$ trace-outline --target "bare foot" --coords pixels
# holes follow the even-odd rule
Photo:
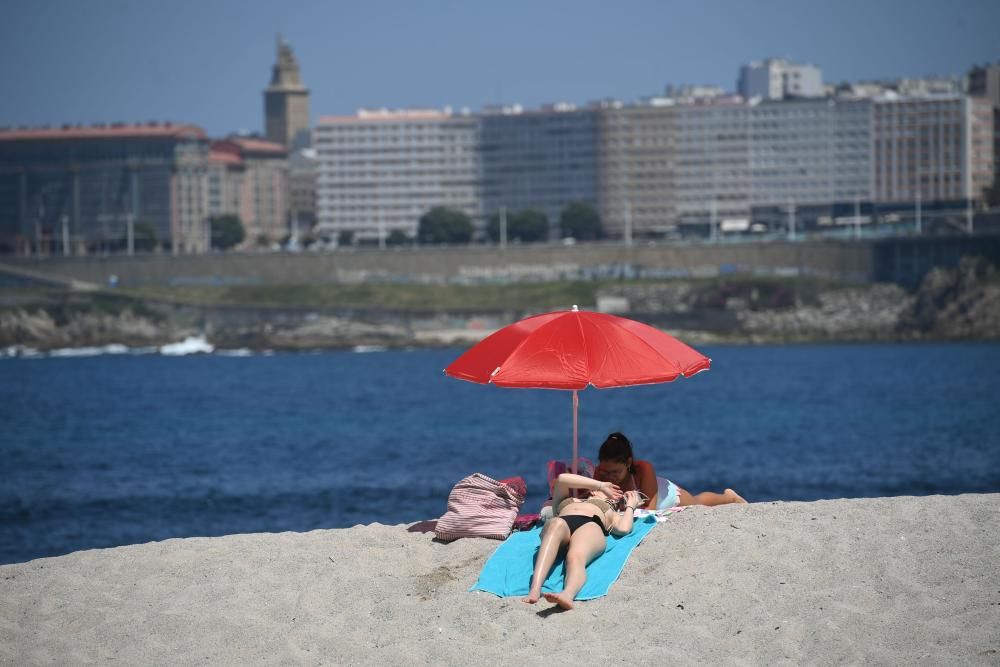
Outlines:
[[[531,604],[535,604],[539,599],[539,594],[535,593],[531,593],[526,597],[522,598],[523,602]]]
[[[574,607],[572,600],[566,597],[564,593],[545,593],[544,598],[548,601],[557,605],[563,609],[570,610]]]
[[[734,503],[741,504],[749,504],[746,500],[731,488],[727,488],[725,491],[725,495],[731,498]]]

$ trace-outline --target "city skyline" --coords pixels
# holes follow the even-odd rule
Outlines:
[[[899,16],[890,2],[807,3],[777,2],[762,10],[731,1],[682,7],[673,3],[636,2],[625,12],[595,2],[532,4],[520,1],[500,7],[444,2],[416,6],[390,1],[358,5],[299,2],[288,5],[218,2],[203,6],[184,1],[166,7],[107,0],[82,6],[62,1],[8,4],[0,56],[0,126],[76,123],[169,121],[195,123],[217,137],[241,130],[263,131],[262,95],[274,60],[275,34],[280,32],[295,52],[312,97],[312,123],[321,115],[351,114],[361,107],[469,107],[474,110],[490,104],[521,104],[527,107],[562,101],[578,104],[609,96],[627,101],[662,92],[666,84],[707,84],[734,90],[740,64],[776,56],[818,65],[826,82],[965,74],[971,66],[1000,59],[992,27],[1000,23],[1000,6],[987,2],[913,2],[909,14]]]

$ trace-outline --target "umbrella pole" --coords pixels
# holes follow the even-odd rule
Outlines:
[[[575,389],[573,392],[573,448],[572,471],[573,474],[578,474],[578,393]]]

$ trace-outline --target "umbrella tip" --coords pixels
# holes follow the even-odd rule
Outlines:
[[[578,312],[578,307],[575,303],[572,307],[572,312]]]

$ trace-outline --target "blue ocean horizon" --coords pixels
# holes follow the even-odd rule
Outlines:
[[[339,528],[365,523],[399,524],[437,518],[445,511],[448,492],[459,479],[476,471],[498,478],[520,475],[529,487],[523,512],[536,512],[547,495],[546,462],[571,457],[572,407],[570,392],[503,389],[447,379],[441,370],[463,351],[456,349],[189,357],[137,355],[0,359],[0,564],[77,551],[179,537]],[[622,430],[633,440],[638,457],[652,461],[659,473],[693,492],[734,487],[751,502],[885,496],[1000,492],[1000,343],[700,346],[713,360],[712,370],[671,384],[580,392],[580,453],[592,459],[607,433]]]

